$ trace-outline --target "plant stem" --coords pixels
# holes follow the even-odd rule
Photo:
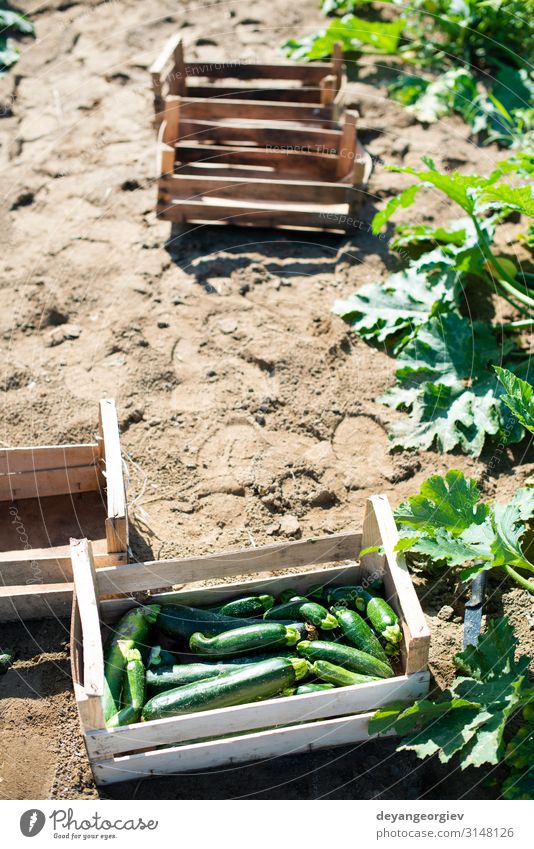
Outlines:
[[[518,328],[528,327],[534,324],[534,318],[528,318],[530,319],[519,320],[506,323],[501,325],[502,329],[507,330],[520,329]]]
[[[479,245],[483,255],[486,259],[499,273],[498,286],[511,294],[526,306],[534,308],[534,300],[524,293],[513,278],[509,276],[494,255],[491,250],[484,234],[475,215],[471,214],[471,218],[475,227],[479,241]]]
[[[534,595],[534,584],[532,583],[526,578],[519,574],[516,570],[511,567],[507,565],[503,565],[504,571],[517,583],[523,588]]]

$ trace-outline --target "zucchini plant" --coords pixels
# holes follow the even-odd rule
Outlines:
[[[515,800],[534,799],[534,687],[528,678],[529,657],[523,656],[516,659],[518,641],[507,619],[503,617],[489,622],[476,647],[470,645],[452,658],[459,673],[452,686],[436,700],[420,700],[411,705],[399,702],[387,705],[377,711],[369,722],[369,733],[385,732],[394,729],[403,740],[397,751],[411,750],[421,759],[434,755],[444,764],[456,757],[461,768],[503,765],[507,770],[501,790],[502,797]]]
[[[385,343],[398,360],[397,384],[380,399],[388,406],[409,413],[409,418],[398,420],[391,429],[392,449],[429,449],[433,447],[446,452],[458,448],[473,456],[479,456],[488,438],[505,445],[520,441],[524,434],[523,425],[499,399],[505,392],[490,366],[505,366],[520,378],[528,378],[528,361],[513,339],[513,333],[534,324],[534,275],[499,255],[494,246],[496,228],[512,211],[534,219],[534,199],[530,184],[512,185],[502,178],[512,172],[522,181],[534,172],[534,157],[519,154],[499,164],[489,177],[440,172],[430,158],[423,159],[428,169],[390,168],[417,178],[417,182],[390,200],[372,221],[373,232],[378,234],[398,208],[410,208],[420,190],[427,188],[440,192],[462,209],[466,217],[434,230],[424,225],[402,225],[392,246],[415,254],[406,268],[389,276],[383,283],[365,285],[348,299],[337,301],[332,308],[365,340]],[[469,318],[462,313],[464,294],[482,286],[501,296],[521,317],[496,326],[476,317],[476,304],[470,308]]]
[[[433,475],[422,484],[420,492],[399,505],[395,512],[395,519],[401,535],[396,550],[409,552],[448,567],[462,567],[459,578],[464,581],[471,579],[480,572],[497,569],[530,593],[534,595],[534,570],[525,541],[528,529],[528,523],[534,514],[534,486],[518,489],[509,504],[488,504],[481,501],[480,493],[473,479],[467,479],[461,471],[449,470],[445,476]]]
[[[13,38],[22,35],[34,35],[34,30],[33,25],[21,14],[11,9],[5,7],[0,9],[0,78],[5,74],[7,70],[17,62],[19,57],[19,52],[13,45]]]
[[[344,51],[356,59],[362,54],[395,55],[406,65],[417,68],[417,73],[399,73],[391,69],[395,76],[388,87],[390,96],[405,106],[423,123],[433,122],[453,112],[460,113],[475,135],[483,134],[486,143],[497,142],[506,147],[529,148],[534,142],[534,75],[527,59],[534,51],[534,0],[414,0],[409,4],[401,4],[396,0],[383,0],[374,4],[369,0],[322,0],[321,8],[330,19],[326,26],[317,32],[298,39],[291,38],[282,47],[293,59],[309,61],[323,59],[331,54],[335,43],[341,43]],[[391,6],[400,7],[398,17],[383,20],[377,7]],[[360,17],[353,13],[361,9]]]

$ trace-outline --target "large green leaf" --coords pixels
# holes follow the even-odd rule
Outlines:
[[[502,619],[490,624],[481,639],[478,649],[471,647],[455,656],[454,661],[463,671],[468,671],[469,675],[457,678],[450,689],[445,691],[437,701],[421,700],[408,707],[396,702],[381,708],[369,722],[369,730],[373,732],[393,729],[404,738],[399,749],[412,750],[421,758],[437,754],[441,762],[446,763],[458,755],[461,768],[499,763],[505,754],[504,737],[507,724],[519,707],[531,698],[532,689],[524,675],[529,658],[513,659],[517,641],[506,619]]]
[[[283,46],[283,50],[295,60],[304,60],[309,61],[326,58],[332,54],[334,45],[340,43],[344,51],[348,52],[363,49],[368,46],[372,48],[372,52],[383,54],[393,54],[397,52],[400,38],[405,22],[401,17],[392,22],[370,21],[348,14],[341,18],[334,18],[327,27],[309,36],[299,39],[290,39]]]
[[[474,479],[467,479],[460,470],[449,470],[444,476],[432,475],[421,486],[419,494],[410,497],[395,510],[395,521],[401,525],[423,530],[431,529],[443,529],[457,535],[473,524],[481,524],[486,520],[490,507],[480,502],[480,493]]]
[[[512,187],[506,184],[500,184],[486,187],[478,194],[477,207],[482,211],[488,208],[507,209],[515,211],[534,219],[534,195],[530,186]]]
[[[393,448],[428,450],[435,445],[442,451],[450,451],[457,447],[474,456],[479,456],[487,437],[499,433],[503,424],[502,410],[488,366],[500,360],[502,352],[489,326],[482,322],[473,322],[452,312],[434,317],[423,326],[401,352],[398,358],[397,378],[400,390],[394,388],[381,397],[384,403],[397,409],[408,409],[411,417],[396,422],[392,428]],[[506,438],[510,441],[518,438],[517,433],[509,433]]]
[[[432,274],[419,272],[416,266],[411,266],[402,271],[391,275],[382,283],[365,285],[346,300],[339,300],[334,303],[333,312],[345,319],[362,338],[382,342],[401,333],[410,334],[443,305],[448,304],[454,299],[456,288],[456,274],[447,270]]]

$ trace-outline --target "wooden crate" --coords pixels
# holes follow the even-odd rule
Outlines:
[[[85,540],[71,542],[75,588],[71,629],[71,660],[73,683],[81,724],[95,779],[100,785],[163,774],[212,768],[231,763],[276,757],[368,739],[367,722],[375,709],[395,699],[411,701],[428,693],[429,675],[427,670],[429,631],[403,559],[394,553],[397,532],[387,498],[375,495],[368,502],[362,533],[344,533],[320,538],[212,555],[95,570],[90,544]],[[386,594],[400,618],[403,630],[402,657],[397,675],[385,681],[284,698],[136,724],[106,731],[101,706],[104,675],[103,647],[101,626],[111,625],[135,603],[132,597],[101,600],[112,593],[137,593],[188,582],[218,579],[218,585],[150,595],[150,601],[174,601],[194,605],[216,604],[240,592],[265,592],[277,594],[289,586],[303,593],[317,581],[350,584],[378,574],[383,576]],[[358,556],[363,547],[383,544],[385,555],[374,553],[363,556],[360,565],[343,563]],[[264,572],[307,567],[316,568],[279,577],[266,577]],[[252,575],[252,580],[229,584],[225,579],[237,575]],[[321,564],[338,564],[318,571]]]
[[[72,536],[86,535],[92,542],[96,566],[127,563],[128,533],[126,502],[117,416],[114,400],[102,400],[99,409],[99,435],[97,441],[85,444],[0,449],[0,622],[69,615],[72,607],[72,571],[69,541]]]
[[[174,223],[201,222],[343,231],[353,229],[355,212],[361,202],[371,170],[371,160],[357,140],[357,112],[343,110],[344,69],[339,45],[331,64],[302,65],[294,63],[271,65],[185,63],[181,41],[172,39],[152,68],[157,123],[159,127],[158,196],[157,217]],[[200,73],[212,78],[211,84],[191,84]],[[231,77],[238,78],[236,85],[221,85]],[[279,85],[290,80],[300,82],[292,87]],[[254,80],[254,86],[241,85],[245,80]],[[168,74],[162,70],[170,63]]]

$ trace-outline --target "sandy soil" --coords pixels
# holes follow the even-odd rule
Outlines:
[[[182,27],[188,56],[205,60],[236,57],[275,58],[277,46],[290,35],[312,29],[322,20],[312,0],[291,5],[277,0],[215,4],[155,0],[148,5],[130,0],[79,3],[42,2],[33,16],[39,38],[25,45],[20,63],[0,84],[0,161],[3,171],[0,246],[7,260],[1,274],[2,416],[0,443],[8,446],[86,439],[95,431],[97,399],[112,395],[118,403],[134,524],[133,549],[138,558],[198,553],[359,527],[367,495],[386,491],[394,504],[416,489],[428,474],[456,466],[477,477],[486,495],[505,497],[534,469],[527,442],[494,458],[489,450],[478,462],[459,456],[388,454],[386,427],[394,414],[376,400],[392,382],[394,361],[351,336],[343,322],[329,314],[332,302],[398,266],[384,239],[370,235],[367,225],[376,206],[405,183],[378,165],[362,214],[362,229],[352,238],[202,227],[169,242],[169,225],[155,220],[155,145],[148,65],[169,34]],[[17,646],[19,661],[0,681],[0,796],[7,798],[88,798],[97,796],[79,734],[68,669],[67,622],[42,622],[2,627],[1,644]],[[287,760],[281,766],[262,765],[220,775],[216,783],[201,775],[122,786],[105,795],[125,797],[392,798],[491,796],[496,790],[479,773],[467,776],[393,753],[395,744],[388,742]],[[350,102],[361,112],[361,137],[372,153],[389,163],[417,164],[425,152],[445,166],[487,172],[500,155],[496,148],[478,149],[467,140],[466,127],[452,119],[424,129],[384,96],[383,84],[392,70],[368,68],[350,87]],[[451,655],[461,642],[462,594],[446,580],[430,587],[421,578],[418,587],[432,631],[432,670],[440,686],[449,680]],[[532,610],[523,593],[493,585],[488,611],[510,613],[526,650],[532,643]],[[420,201],[416,216],[425,223],[455,214],[430,196]],[[437,616],[444,604],[454,607],[450,620]]]

